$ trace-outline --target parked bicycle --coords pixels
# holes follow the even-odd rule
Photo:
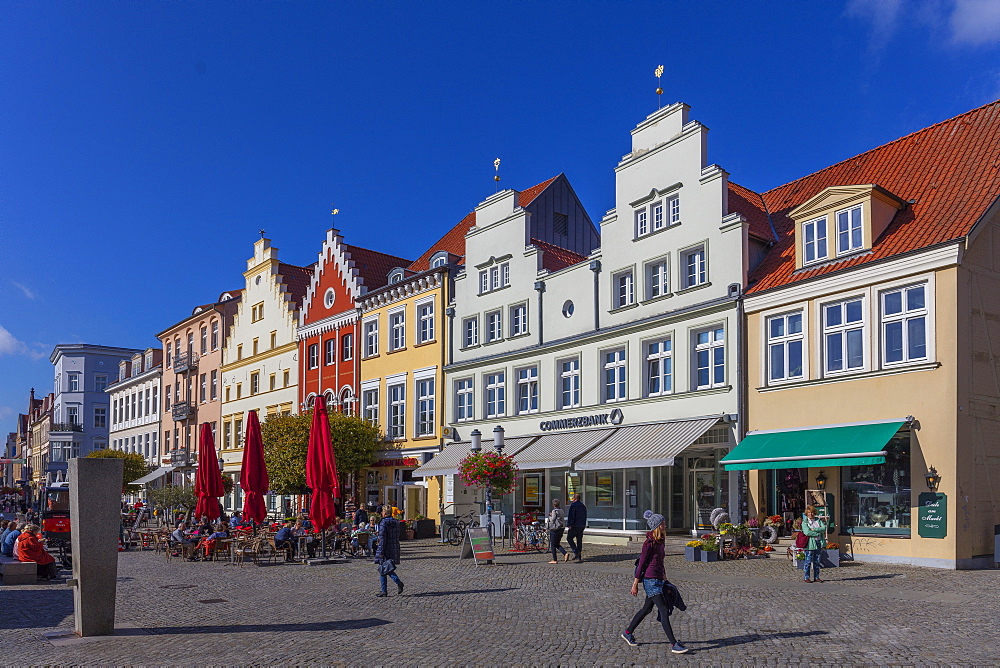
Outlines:
[[[452,520],[445,520],[448,527],[446,534],[446,540],[452,545],[459,545],[464,538],[467,529],[471,527],[479,527],[479,522],[473,510]]]
[[[548,539],[548,534],[541,522],[537,521],[532,513],[519,513],[514,515],[513,536],[514,541],[513,546],[514,551],[525,551],[532,550],[543,551],[547,549]]]

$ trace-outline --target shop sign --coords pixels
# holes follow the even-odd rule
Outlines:
[[[26,464],[26,459],[10,459],[4,458],[0,460],[0,464],[18,464],[22,465]]]
[[[372,468],[385,467],[402,467],[419,466],[420,464],[417,458],[409,457],[404,458],[386,459],[377,460],[374,464],[371,465]]]
[[[918,519],[918,533],[921,538],[945,538],[947,534],[947,505],[946,494],[929,492],[919,494]]]
[[[468,527],[459,556],[460,559],[474,558],[477,565],[481,563],[492,564],[494,557],[494,551],[487,527]]]
[[[539,427],[541,431],[548,431],[598,426],[619,425],[623,423],[624,417],[622,410],[615,408],[610,413],[589,415],[578,417],[544,421],[540,422]]]

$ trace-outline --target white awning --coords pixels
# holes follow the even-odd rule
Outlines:
[[[641,467],[672,466],[676,457],[719,422],[721,415],[695,419],[622,427],[612,436],[577,462],[575,466],[576,470],[596,470]]]
[[[128,484],[134,485],[143,485],[153,481],[174,470],[175,466],[163,466],[158,468],[152,472]]]
[[[543,435],[519,453],[515,459],[520,470],[567,468],[571,466],[574,460],[590,450],[609,437],[616,430],[612,429],[587,429],[583,430]]]
[[[452,443],[448,445],[431,459],[428,463],[413,471],[413,476],[428,477],[443,475],[457,475],[459,464],[470,451],[471,443],[466,441]],[[538,436],[525,436],[505,439],[504,454],[516,454],[530,444]],[[493,442],[484,438],[480,445],[484,449],[493,449]]]

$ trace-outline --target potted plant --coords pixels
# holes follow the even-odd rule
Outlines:
[[[685,560],[690,561],[701,561],[701,551],[704,543],[700,540],[693,540],[686,543],[685,550]]]
[[[416,538],[431,538],[435,536],[435,522],[431,519],[427,519],[423,514],[418,514],[414,519],[412,523]]]
[[[401,539],[406,540],[413,540],[415,536],[415,531],[411,520],[404,520],[406,519],[400,521],[401,527]]]
[[[750,517],[746,523],[751,536],[751,543],[756,546],[760,541],[760,522],[757,517]]]
[[[706,534],[701,537],[702,547],[700,554],[700,558],[702,562],[714,562],[719,560],[719,546],[717,537],[713,534]]]
[[[839,545],[834,542],[828,542],[825,547],[820,556],[820,561],[821,567],[826,568],[839,567],[840,555]]]

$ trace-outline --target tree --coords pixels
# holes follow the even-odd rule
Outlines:
[[[312,416],[307,414],[278,416],[274,415],[268,416],[262,424],[261,429],[265,461],[271,490],[280,494],[300,494],[306,492],[305,469],[309,432]]]
[[[149,495],[149,499],[157,506],[172,511],[176,509],[182,509],[188,513],[195,508],[197,504],[197,498],[194,494],[193,489],[189,487],[176,486],[166,486],[156,489],[150,490]],[[165,518],[161,514],[161,521]]]
[[[376,460],[376,450],[383,436],[379,427],[360,417],[334,412],[330,416],[330,430],[339,474],[350,474],[353,489],[358,490],[358,473],[363,469],[372,465]]]
[[[128,453],[112,449],[99,449],[93,451],[86,456],[90,458],[114,458],[124,460],[124,465],[122,491],[138,491],[138,486],[131,486],[128,484],[150,473],[151,469],[143,456],[136,453]]]

